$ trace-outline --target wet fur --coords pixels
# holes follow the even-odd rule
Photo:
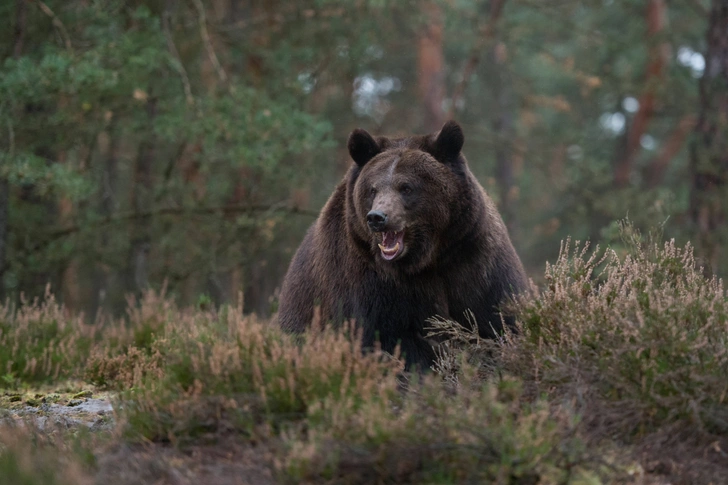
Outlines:
[[[503,328],[498,306],[510,295],[525,290],[527,281],[522,265],[510,241],[504,224],[493,203],[471,173],[461,152],[462,132],[457,124],[449,121],[439,133],[395,139],[380,137],[375,139],[361,129],[353,132],[349,140],[349,150],[355,162],[328,201],[315,224],[310,228],[292,261],[281,291],[279,321],[283,329],[302,333],[311,322],[315,305],[320,305],[322,318],[336,322],[352,317],[364,328],[364,346],[372,347],[378,339],[384,350],[392,352],[399,343],[408,366],[429,367],[435,356],[431,343],[424,338],[426,319],[436,315],[464,323],[466,309],[474,312],[481,336],[492,337]],[[411,200],[386,187],[389,193],[385,202],[398,220],[403,218],[407,228],[405,232],[406,254],[388,263],[379,256],[378,239],[367,227],[366,216],[374,200],[369,191],[371,184],[386,184],[387,172],[396,158],[396,178],[419,186]],[[513,318],[506,316],[506,324],[513,325]]]

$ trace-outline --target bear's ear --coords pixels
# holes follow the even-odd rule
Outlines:
[[[348,139],[347,145],[351,158],[361,167],[363,166],[381,151],[380,147],[369,133],[362,129],[355,129],[350,135]]]
[[[464,137],[463,132],[459,124],[452,120],[445,123],[441,129],[434,142],[433,149],[434,155],[442,161],[452,160],[458,156],[464,144]]]

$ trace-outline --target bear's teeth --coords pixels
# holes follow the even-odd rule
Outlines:
[[[400,246],[399,242],[397,242],[395,246],[392,248],[387,248],[381,244],[377,244],[382,252],[388,255],[393,254],[394,254],[399,250]]]

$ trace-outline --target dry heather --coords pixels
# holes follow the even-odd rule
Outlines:
[[[0,306],[0,388],[14,386],[22,382],[48,382],[70,377],[75,374],[82,365],[93,343],[99,336],[100,325],[86,325],[80,316],[69,317],[48,290],[43,300],[23,301],[20,306],[8,305]]]
[[[250,473],[292,483],[463,483],[542,484],[661,483],[707,483],[728,473],[722,453],[728,437],[728,356],[726,350],[728,302],[721,281],[704,277],[695,263],[691,248],[645,240],[626,225],[627,250],[601,252],[566,240],[557,261],[546,268],[546,287],[513,303],[521,321],[519,333],[484,342],[472,331],[443,320],[432,320],[433,333],[446,340],[433,373],[406,375],[398,358],[376,350],[363,352],[353,324],[337,331],[317,323],[309,334],[294,339],[267,322],[241,312],[242,305],[207,311],[177,308],[169,298],[151,292],[131,307],[125,319],[88,325],[67,316],[53,298],[0,312],[0,359],[7,388],[74,376],[117,392],[118,430],[108,440],[134,452],[135,443],[170,443],[181,449],[234,441],[243,455],[260,457]],[[35,457],[63,458],[73,475],[78,458],[61,440],[50,444],[16,434],[5,435],[0,448],[0,478],[30,475],[24,483],[46,483],[43,466],[33,470]],[[109,477],[103,446],[82,460],[85,474]]]
[[[230,307],[220,312],[180,312],[166,322],[148,352],[134,351],[133,355],[141,357],[127,376],[119,402],[129,439],[168,440],[181,445],[231,432],[254,442],[273,441],[279,451],[271,464],[281,480],[294,482],[329,480],[362,483],[382,481],[481,480],[503,483],[566,483],[575,477],[588,475],[586,454],[580,446],[568,417],[553,415],[545,402],[523,404],[518,381],[507,380],[485,384],[472,372],[463,371],[461,379],[471,383],[454,394],[435,375],[411,377],[414,381],[405,383],[400,360],[377,351],[362,352],[359,334],[352,325],[339,332],[316,325],[301,343],[268,324]]]
[[[670,483],[723,483],[728,473],[724,450],[728,445],[728,298],[721,279],[705,277],[703,269],[697,266],[691,245],[680,247],[673,241],[661,243],[654,235],[643,237],[628,224],[621,226],[625,246],[620,250],[590,251],[589,246],[565,240],[556,263],[546,265],[545,287],[512,303],[521,323],[518,335],[507,335],[498,341],[483,341],[472,331],[441,320],[432,320],[433,332],[448,339],[437,367],[447,382],[458,382],[462,371],[459,358],[477,366],[479,373],[489,381],[507,375],[523,383],[525,400],[545,399],[553,409],[579,417],[578,433],[591,449],[614,450],[624,472],[630,470],[630,460],[640,464],[640,471],[664,477]]]
[[[521,396],[521,383],[510,378],[484,383],[472,367],[462,366],[459,379],[467,385],[445,387],[437,374],[405,376],[400,359],[376,350],[362,352],[360,336],[352,324],[338,331],[318,324],[301,340],[285,335],[269,323],[229,306],[218,311],[180,310],[164,297],[150,293],[122,320],[108,323],[93,339],[89,354],[72,353],[77,364],[75,375],[118,391],[119,436],[128,443],[168,442],[182,447],[236,436],[238,441],[275,450],[264,462],[279,480],[293,483],[330,481],[351,483],[487,481],[498,483],[564,483],[593,475],[570,416],[552,412],[545,401],[527,402]],[[64,310],[56,305],[54,312],[61,316]],[[18,323],[9,316],[8,327]]]
[[[534,392],[548,392],[551,398],[576,402],[577,410],[590,420],[590,424],[625,437],[641,436],[666,426],[721,435],[728,433],[728,300],[721,280],[704,277],[702,269],[696,266],[692,246],[678,247],[673,240],[660,245],[651,237],[645,242],[632,228],[624,227],[629,253],[620,258],[614,250],[588,252],[588,247],[566,241],[556,263],[546,267],[546,287],[539,295],[522,300],[517,306],[523,323],[523,337],[512,340],[501,356],[502,367],[525,379]]]

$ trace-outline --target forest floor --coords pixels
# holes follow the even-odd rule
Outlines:
[[[94,463],[94,474],[83,476],[91,483],[103,485],[135,485],[144,484],[167,485],[264,485],[280,483],[274,468],[276,452],[280,451],[280,444],[261,442],[253,443],[234,434],[216,433],[179,446],[166,442],[145,442],[129,443],[121,437],[113,405],[115,393],[97,390],[90,385],[75,381],[52,387],[46,386],[20,392],[4,392],[0,397],[0,427],[24,429],[32,436],[54,436],[58,439],[72,441],[82,435]],[[653,485],[675,485],[685,483],[721,484],[728,473],[728,458],[723,449],[728,447],[728,442],[715,442],[701,448],[697,443],[684,443],[680,446],[664,445],[670,440],[668,436],[656,435],[631,451],[633,461],[622,460],[622,478],[614,483]],[[596,478],[568,482],[575,484],[591,485],[601,483]],[[343,477],[341,481],[334,480],[330,483],[348,483]],[[515,480],[511,483],[533,483]]]
[[[4,412],[6,419],[12,419],[18,423],[30,422],[42,431],[48,426],[60,426],[71,427],[82,426],[94,431],[112,429],[114,425],[113,408],[111,401],[111,393],[107,391],[95,391],[91,386],[70,382],[64,385],[53,388],[39,388],[35,390],[13,391],[6,391],[0,397],[0,412]]]
[[[145,484],[168,485],[258,485],[276,484],[271,468],[273,453],[263,444],[254,445],[246,440],[240,440],[233,436],[217,436],[213,439],[200,439],[198,443],[177,447],[170,444],[157,442],[129,443],[119,437],[116,415],[112,404],[114,392],[100,391],[89,385],[76,381],[53,387],[45,386],[32,390],[4,392],[0,397],[0,434],[3,428],[16,430],[21,429],[30,436],[40,437],[56,435],[56,439],[71,441],[80,434],[87,447],[93,444],[95,448],[86,450],[93,454],[94,474],[85,477],[95,483],[107,485],[136,485]],[[2,484],[17,485],[1,479]]]

